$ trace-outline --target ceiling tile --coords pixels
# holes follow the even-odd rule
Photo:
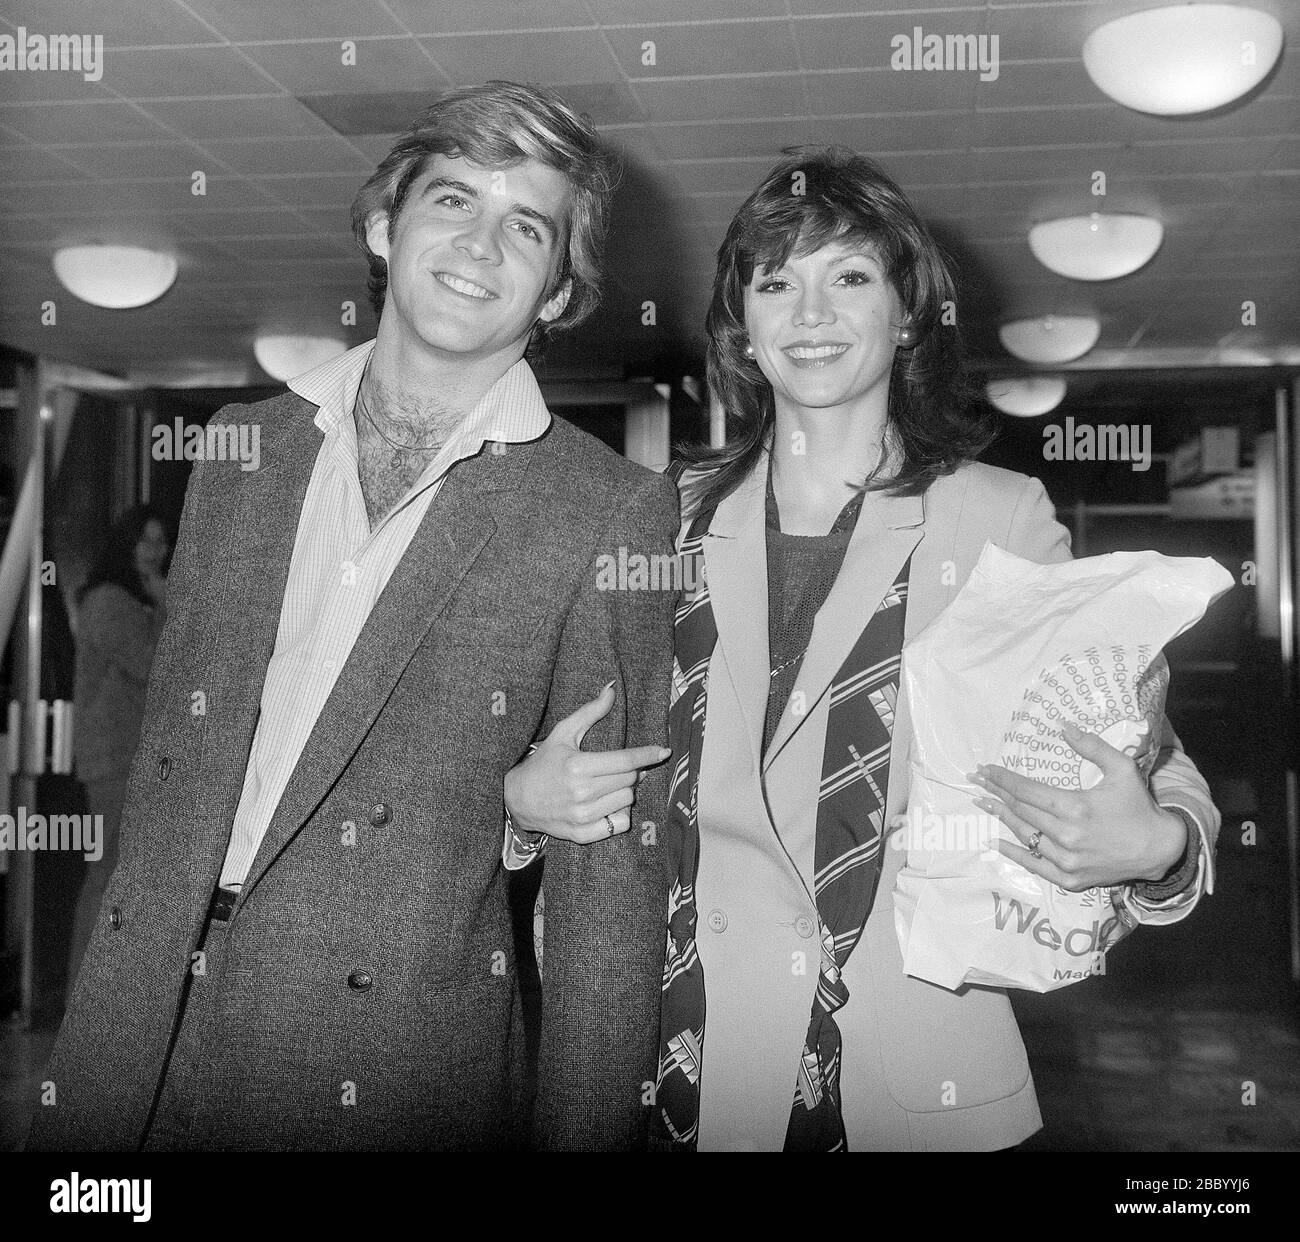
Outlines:
[[[889,113],[873,116],[841,118],[819,118],[810,124],[810,141],[842,143],[870,155],[884,155],[888,153],[960,148],[965,146],[970,117],[964,111],[928,113]]]
[[[297,230],[306,232],[313,222],[289,206],[280,205],[268,207],[237,207],[227,210],[211,211],[198,215],[174,217],[177,226],[191,236],[218,241],[233,237],[282,236]]]
[[[528,0],[527,4],[514,0],[439,0],[435,6],[427,0],[384,0],[387,6],[410,33],[417,35],[432,35],[455,32],[558,28],[590,26],[591,21],[581,0]]]
[[[650,121],[667,121],[802,116],[808,113],[803,77],[798,75],[710,79],[691,79],[669,82],[637,82],[633,87]]]
[[[84,175],[84,165],[71,163],[65,153],[58,151],[47,151],[37,146],[25,145],[21,146],[7,146],[0,148],[0,180],[6,187],[27,182],[55,182],[81,179]]]
[[[779,21],[740,23],[693,23],[689,25],[615,28],[605,33],[624,72],[632,79],[697,75],[745,74],[797,71],[799,64],[789,24]],[[646,64],[644,59],[652,54],[653,64]],[[654,44],[652,51],[643,46],[648,41]]]
[[[144,112],[125,102],[99,102],[92,104],[17,105],[0,108],[0,118],[5,126],[38,143],[57,144],[70,142],[163,141],[172,137]]]
[[[189,6],[169,0],[151,0],[147,5],[135,0],[96,0],[91,7],[81,0],[6,0],[0,10],[11,22],[24,22],[29,29],[52,33],[79,33],[102,34],[106,47],[176,45],[212,42],[213,36],[207,26],[186,10]]]
[[[301,137],[289,139],[255,139],[235,141],[208,140],[203,143],[204,149],[225,166],[241,175],[308,174],[324,166],[340,173],[355,169],[359,182],[374,169],[374,163],[339,136],[330,135],[321,137]]]
[[[264,94],[273,89],[273,84],[230,45],[209,47],[159,48],[114,51],[106,66],[104,84],[119,96],[131,99]]]
[[[355,63],[345,63],[338,43],[332,41],[245,45],[241,50],[289,93],[299,95],[408,90],[427,90],[432,93],[446,89],[451,84],[421,50],[419,43],[409,38],[389,39],[357,39]]]
[[[0,98],[6,104],[25,102],[98,102],[113,98],[106,80],[87,81],[84,74],[71,70],[43,71],[4,70],[3,77],[4,88]],[[103,69],[107,70],[111,54],[105,50]]]
[[[329,133],[328,126],[289,94],[266,96],[156,102],[139,105],[157,122],[189,138],[200,139],[245,136],[272,137],[291,137]]]
[[[316,207],[340,206],[348,208],[367,177],[363,175],[337,175],[293,176],[252,178],[253,182],[271,198],[291,206]]]
[[[424,38],[419,40],[454,83],[462,85],[474,84],[491,79],[502,79],[550,84],[614,81],[620,76],[614,57],[598,31],[589,30],[547,33],[453,36]]]
[[[676,22],[704,21],[737,17],[735,0],[586,0],[587,6],[594,18],[602,24],[630,24],[635,25]],[[782,17],[786,16],[786,0],[745,0],[743,16],[755,20],[773,16]]]
[[[1084,68],[1081,60],[1001,64],[997,81],[981,82],[974,101],[978,110],[994,110],[1003,108],[1089,106],[1099,103],[1099,94]]]
[[[957,74],[921,75],[883,70],[837,73],[809,73],[806,78],[811,107],[815,114],[826,115],[927,111],[963,108],[968,106],[979,84],[973,77]]]
[[[891,6],[895,11],[840,16],[794,21],[792,26],[805,68],[822,70],[848,68],[891,71],[905,77],[934,81],[953,76],[979,77],[979,73],[969,68],[937,70],[891,68],[902,47],[896,40],[906,40],[907,57],[912,58],[916,26],[921,26],[923,37],[930,34],[978,36],[982,29],[983,14],[974,9],[945,14],[918,15],[897,10],[903,6]]]
[[[764,123],[720,122],[713,124],[664,124],[655,126],[655,138],[668,158],[700,158],[736,156],[750,156],[774,159],[784,146],[801,144],[810,141],[810,125],[807,121],[778,120]]]
[[[187,178],[192,171],[206,167],[205,157],[197,146],[182,142],[159,143],[112,143],[63,147],[58,149],[60,156],[95,177],[135,179],[163,178],[171,176]]]
[[[909,16],[903,10],[919,14],[918,20],[928,29],[931,22],[936,23],[935,28],[956,31],[956,27],[941,27],[938,23],[945,20],[946,15],[930,14],[928,10],[972,10],[977,12],[985,7],[986,0],[882,0],[876,7],[899,11],[903,17]],[[790,11],[795,14],[843,14],[853,6],[846,0],[789,0]],[[968,24],[976,19],[968,14],[954,12],[951,17],[954,21],[959,17]]]
[[[187,6],[232,42],[302,39],[306,34],[315,39],[353,39],[375,35],[397,35],[403,33],[403,26],[377,0],[311,0],[309,19],[298,5],[258,3],[254,0],[186,0]]]

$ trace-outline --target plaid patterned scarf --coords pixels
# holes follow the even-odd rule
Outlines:
[[[841,1041],[834,1014],[849,997],[840,974],[866,923],[879,879],[890,754],[906,606],[910,557],[832,682],[816,827],[814,886],[820,924],[821,962],[811,1019],[800,1064],[786,1139],[787,1150],[844,1150],[846,1146],[840,1099]],[[667,841],[672,879],[662,1003],[660,1060],[656,1088],[656,1115],[662,1134],[685,1150],[697,1144],[705,1013],[704,972],[695,947],[697,916],[694,890],[700,844],[697,814],[698,778],[703,747],[708,668],[718,635],[703,568],[702,542],[713,513],[705,511],[693,519],[681,549],[685,582],[696,584],[677,609],[670,733],[673,757]]]

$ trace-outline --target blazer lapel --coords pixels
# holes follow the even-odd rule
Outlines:
[[[768,606],[764,504],[766,467],[764,463],[719,505],[703,542],[705,570],[720,646],[739,702],[755,769],[758,770],[770,675],[768,639]]]
[[[219,714],[221,728],[206,730],[200,780],[201,788],[226,791],[220,805],[212,807],[213,845],[217,868],[225,852],[243,781],[231,781],[230,774],[245,772],[260,708],[262,678],[248,677],[248,669],[266,669],[273,654],[288,574],[302,505],[322,438],[312,419],[316,408],[301,398],[289,395],[284,423],[275,438],[264,437],[259,468],[253,472],[233,471],[230,482],[239,490],[220,541],[212,547],[211,563],[221,576],[209,597],[209,607],[227,609],[235,621],[215,629],[213,641],[202,657],[208,711]]]
[[[923,497],[891,497],[872,492],[866,496],[839,574],[815,621],[811,639],[790,698],[762,764],[765,773],[795,732],[801,727],[828,688],[907,559],[922,537],[924,525]]]
[[[307,741],[269,825],[241,891],[241,904],[317,807],[363,741],[426,634],[497,529],[492,510],[501,495],[514,489],[535,449],[524,442],[499,455],[484,449],[476,458],[456,464],[444,480],[361,631]]]

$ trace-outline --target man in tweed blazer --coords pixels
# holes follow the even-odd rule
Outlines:
[[[591,311],[611,177],[589,125],[549,92],[498,83],[445,96],[417,121],[363,189],[353,210],[381,317],[377,339],[292,382],[290,392],[257,405],[222,409],[214,424],[260,429],[258,462],[200,461],[190,479],[168,591],[169,616],[150,678],[146,720],[126,799],[121,854],[49,1065],[28,1149],[282,1149],[625,1148],[641,1144],[655,1059],[664,929],[663,883],[652,831],[623,832],[600,851],[554,844],[545,862],[546,952],[536,1100],[526,1132],[524,1048],[502,853],[504,774],[538,741],[532,764],[563,764],[581,739],[552,727],[612,680],[614,709],[589,731],[590,749],[629,746],[651,763],[665,738],[674,599],[666,592],[599,592],[595,567],[602,555],[670,553],[678,515],[674,487],[547,414],[523,354],[531,338]],[[664,782],[654,773],[636,789],[603,790],[590,816],[615,830],[663,818]]]

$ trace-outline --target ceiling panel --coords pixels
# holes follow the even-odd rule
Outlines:
[[[611,80],[620,75],[616,62],[607,42],[598,30],[582,30],[510,33],[422,38],[419,42],[444,69],[455,84],[466,85],[494,78],[555,83],[576,83]]]
[[[291,137],[331,133],[329,127],[295,98],[282,94],[226,99],[220,101],[183,99],[151,102],[141,106],[158,124],[175,133],[193,139],[227,139],[240,136],[275,137]]]
[[[798,69],[799,63],[789,22],[782,21],[738,23],[695,22],[688,25],[637,25],[607,30],[606,37],[623,72],[632,79],[668,77],[789,72]]]
[[[393,7],[376,0],[311,0],[309,20],[298,5],[267,3],[262,0],[186,0],[186,7],[231,42],[296,40],[309,33],[311,38],[338,40],[385,35],[402,35],[410,32],[391,11]]]
[[[79,0],[0,0],[0,16],[8,25],[25,24],[28,29],[55,32],[91,32],[101,34],[107,47],[161,46],[213,42],[213,31],[192,11],[194,7],[162,0],[157,3],[142,4],[137,0],[95,0],[92,6]]]
[[[426,90],[434,92],[447,88],[451,83],[414,39],[407,38],[357,38],[354,59],[336,40],[241,45],[240,52],[255,63],[270,80],[296,95],[404,90]]]
[[[165,141],[176,136],[164,130],[145,110],[126,101],[105,100],[90,103],[37,105],[0,103],[0,122],[30,141],[45,145],[74,142]],[[5,88],[12,79],[5,77]]]

